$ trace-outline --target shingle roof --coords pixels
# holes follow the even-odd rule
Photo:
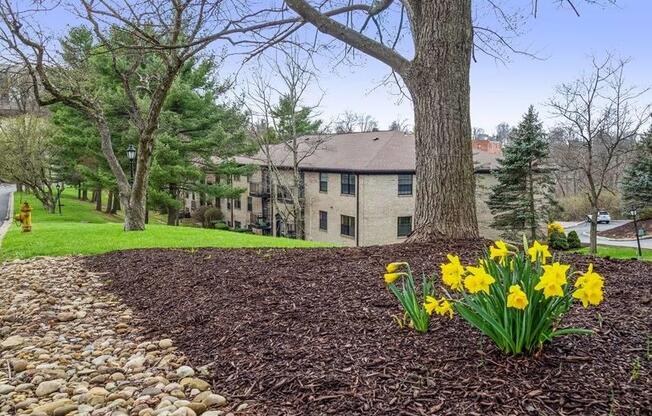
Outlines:
[[[415,172],[415,137],[411,134],[407,134],[397,131],[369,132],[315,136],[311,135],[299,138],[299,157],[305,156],[298,166],[304,170],[365,172],[370,173],[397,172]],[[477,171],[488,171],[497,167],[497,159],[503,155],[474,150],[475,167]],[[281,167],[292,167],[292,155],[285,144],[278,144],[270,147],[270,154],[275,165]],[[251,157],[236,157],[237,162],[246,163],[264,164],[265,157],[261,152]]]

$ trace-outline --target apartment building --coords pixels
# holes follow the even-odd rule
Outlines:
[[[303,232],[307,240],[330,242],[346,246],[363,246],[401,242],[409,235],[413,228],[416,184],[415,169],[415,136],[395,131],[382,131],[301,138],[299,150],[308,152],[299,164],[302,185],[299,196],[303,211]],[[295,236],[294,220],[285,214],[292,211],[292,202],[287,190],[288,184],[292,183],[292,156],[285,145],[275,145],[270,153],[273,164],[279,168],[270,172],[263,156],[236,158],[242,164],[258,164],[260,169],[250,176],[231,178],[234,185],[248,189],[238,199],[217,201],[230,227],[247,228],[259,234]],[[496,182],[491,173],[502,153],[494,148],[486,151],[475,148],[474,155],[477,183],[477,210],[482,234],[490,239],[498,235],[489,226],[492,217],[485,203],[490,186]]]

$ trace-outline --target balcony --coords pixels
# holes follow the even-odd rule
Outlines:
[[[270,195],[270,188],[268,182],[249,182],[249,195],[256,197],[264,197]]]

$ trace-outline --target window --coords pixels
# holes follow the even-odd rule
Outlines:
[[[355,235],[355,218],[350,216],[342,215],[341,216],[341,234],[344,235],[354,237]]]
[[[227,202],[227,210],[230,210],[232,205],[231,199],[228,199]]]
[[[327,212],[325,211],[319,211],[319,229],[322,230],[327,230]]]
[[[237,198],[233,200],[235,210],[236,209],[241,209],[241,200],[239,196],[238,198]]]
[[[398,174],[398,195],[412,195],[413,191],[413,174]]]
[[[240,180],[240,175],[233,175],[233,181],[235,182],[239,182]]]
[[[241,222],[239,221],[235,221],[235,227],[233,228],[240,229],[241,227]]]
[[[355,195],[356,189],[356,183],[354,174],[341,174],[341,194]]]
[[[399,237],[403,237],[407,236],[411,233],[412,229],[412,217],[410,216],[404,216],[402,217],[398,217],[397,222],[397,236]]]
[[[247,199],[247,211],[251,212],[253,208],[253,201],[251,196],[248,196]]]
[[[326,173],[320,173],[319,176],[319,191],[322,192],[327,193],[328,191],[328,174]]]

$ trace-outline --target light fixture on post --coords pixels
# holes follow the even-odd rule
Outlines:
[[[638,258],[642,257],[642,252],[641,248],[640,241],[639,231],[637,223],[637,209],[636,207],[632,207],[630,211],[630,215],[632,216],[635,229],[636,240],[637,242]]]
[[[127,149],[127,156],[129,161],[130,169],[130,184],[133,185],[134,168],[134,164],[136,157],[136,149],[134,145],[130,144]]]

